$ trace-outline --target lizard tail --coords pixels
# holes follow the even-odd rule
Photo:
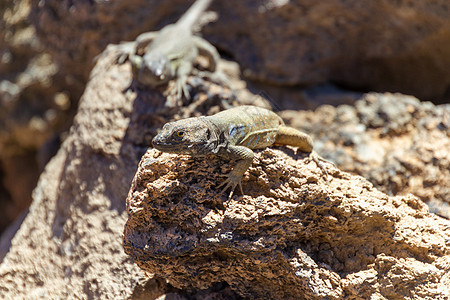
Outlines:
[[[313,148],[313,142],[310,136],[304,133],[293,128],[284,126],[280,126],[276,138],[274,145],[289,145],[293,146],[298,147],[300,151],[305,152],[312,152]]]
[[[178,20],[177,24],[183,27],[190,28],[192,29],[194,26],[198,21],[201,15],[208,7],[212,1],[213,0],[196,0],[180,19]]]

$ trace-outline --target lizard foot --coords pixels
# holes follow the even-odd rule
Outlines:
[[[213,72],[203,71],[201,71],[194,69],[193,74],[199,77],[205,78],[219,85],[224,86],[230,89],[232,89],[232,85],[230,80],[226,74],[224,72],[217,70]]]
[[[332,162],[325,159],[321,157],[314,151],[312,151],[307,159],[307,160],[311,161],[311,160],[315,162],[317,166],[321,169],[324,174],[328,177],[328,173],[324,166],[322,162],[328,163],[336,167],[336,165]]]
[[[185,76],[180,76],[175,82],[175,86],[174,88],[169,94],[177,100],[181,100],[183,95],[184,95],[187,100],[190,100],[190,95],[188,86],[187,81],[187,77]]]
[[[225,185],[225,186],[219,194],[219,196],[223,194],[227,189],[231,187],[231,191],[229,195],[228,199],[231,199],[233,195],[235,189],[238,184],[242,195],[244,195],[241,182],[242,178],[242,176],[238,176],[232,173],[231,173],[227,175],[226,174],[227,178],[223,183],[218,186],[218,188],[220,188]]]
[[[130,56],[134,55],[135,51],[135,42],[125,42],[118,45],[118,51],[116,59],[116,61],[118,64],[122,64],[126,62],[126,60],[130,58]]]

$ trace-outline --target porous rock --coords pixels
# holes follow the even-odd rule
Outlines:
[[[412,297],[440,299],[450,296],[450,221],[441,218],[429,213],[425,204],[413,195],[390,197],[374,188],[367,180],[328,166],[328,181],[323,177],[320,169],[312,162],[305,162],[306,155],[289,148],[281,148],[258,150],[253,164],[243,178],[244,195],[235,195],[231,200],[217,192],[218,186],[234,163],[214,157],[201,158],[163,153],[151,148],[142,158],[127,198],[128,219],[125,226],[124,237],[125,250],[143,270],[162,277],[177,288],[188,290],[205,289],[218,282],[225,282],[241,296],[252,298],[277,299],[367,299],[376,294],[380,299]]]
[[[54,299],[154,299],[166,292],[176,292],[168,286],[165,280],[146,275],[124,254],[121,237],[126,219],[125,199],[140,158],[150,144],[152,136],[166,121],[181,117],[212,113],[223,109],[232,99],[227,91],[205,82],[197,84],[195,94],[185,106],[166,107],[166,99],[159,90],[138,89],[134,87],[130,64],[114,65],[114,48],[99,59],[81,100],[79,110],[69,134],[58,153],[46,167],[33,194],[33,202],[26,217],[11,242],[9,249],[1,249],[0,253],[8,251],[0,265],[0,299],[33,299],[37,298]],[[0,247],[8,244],[1,240]]]
[[[288,124],[311,134],[316,139],[315,147],[320,154],[334,162],[344,170],[358,174],[368,179],[379,189],[390,195],[404,195],[412,193],[428,204],[431,211],[450,219],[450,105],[434,105],[429,102],[422,102],[411,96],[387,93],[370,93],[363,96],[354,106],[344,105],[336,107],[325,105],[314,111],[285,111],[280,113]]]

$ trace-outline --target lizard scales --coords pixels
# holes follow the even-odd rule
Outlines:
[[[209,117],[204,117],[211,119],[215,124],[219,124],[219,130],[224,132],[226,139],[232,144],[239,146],[244,146],[251,149],[262,149],[274,145],[289,145],[301,147],[303,152],[308,152],[312,151],[312,140],[308,141],[307,134],[294,135],[289,142],[283,141],[284,136],[280,135],[280,130],[283,132],[287,131],[283,120],[276,114],[269,110],[254,106],[241,106],[221,112]],[[311,149],[307,146],[311,143]],[[296,136],[299,140],[295,140]]]
[[[296,146],[302,152],[311,152],[311,159],[326,173],[326,171],[318,160],[323,160],[313,152],[313,142],[309,135],[293,128],[285,126],[283,120],[272,111],[254,106],[239,106],[213,115],[185,119],[165,124],[161,131],[153,140],[153,146],[160,151],[182,154],[188,154],[192,156],[201,156],[213,154],[221,157],[238,160],[235,167],[229,174],[224,183],[225,187],[222,192],[231,187],[230,198],[236,186],[240,186],[242,195],[241,178],[253,161],[254,154],[251,149],[260,149],[275,145],[287,145]]]

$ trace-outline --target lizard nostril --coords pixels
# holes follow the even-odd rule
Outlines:
[[[153,146],[154,145],[158,145],[160,142],[160,140],[158,136],[155,136],[152,141]]]

